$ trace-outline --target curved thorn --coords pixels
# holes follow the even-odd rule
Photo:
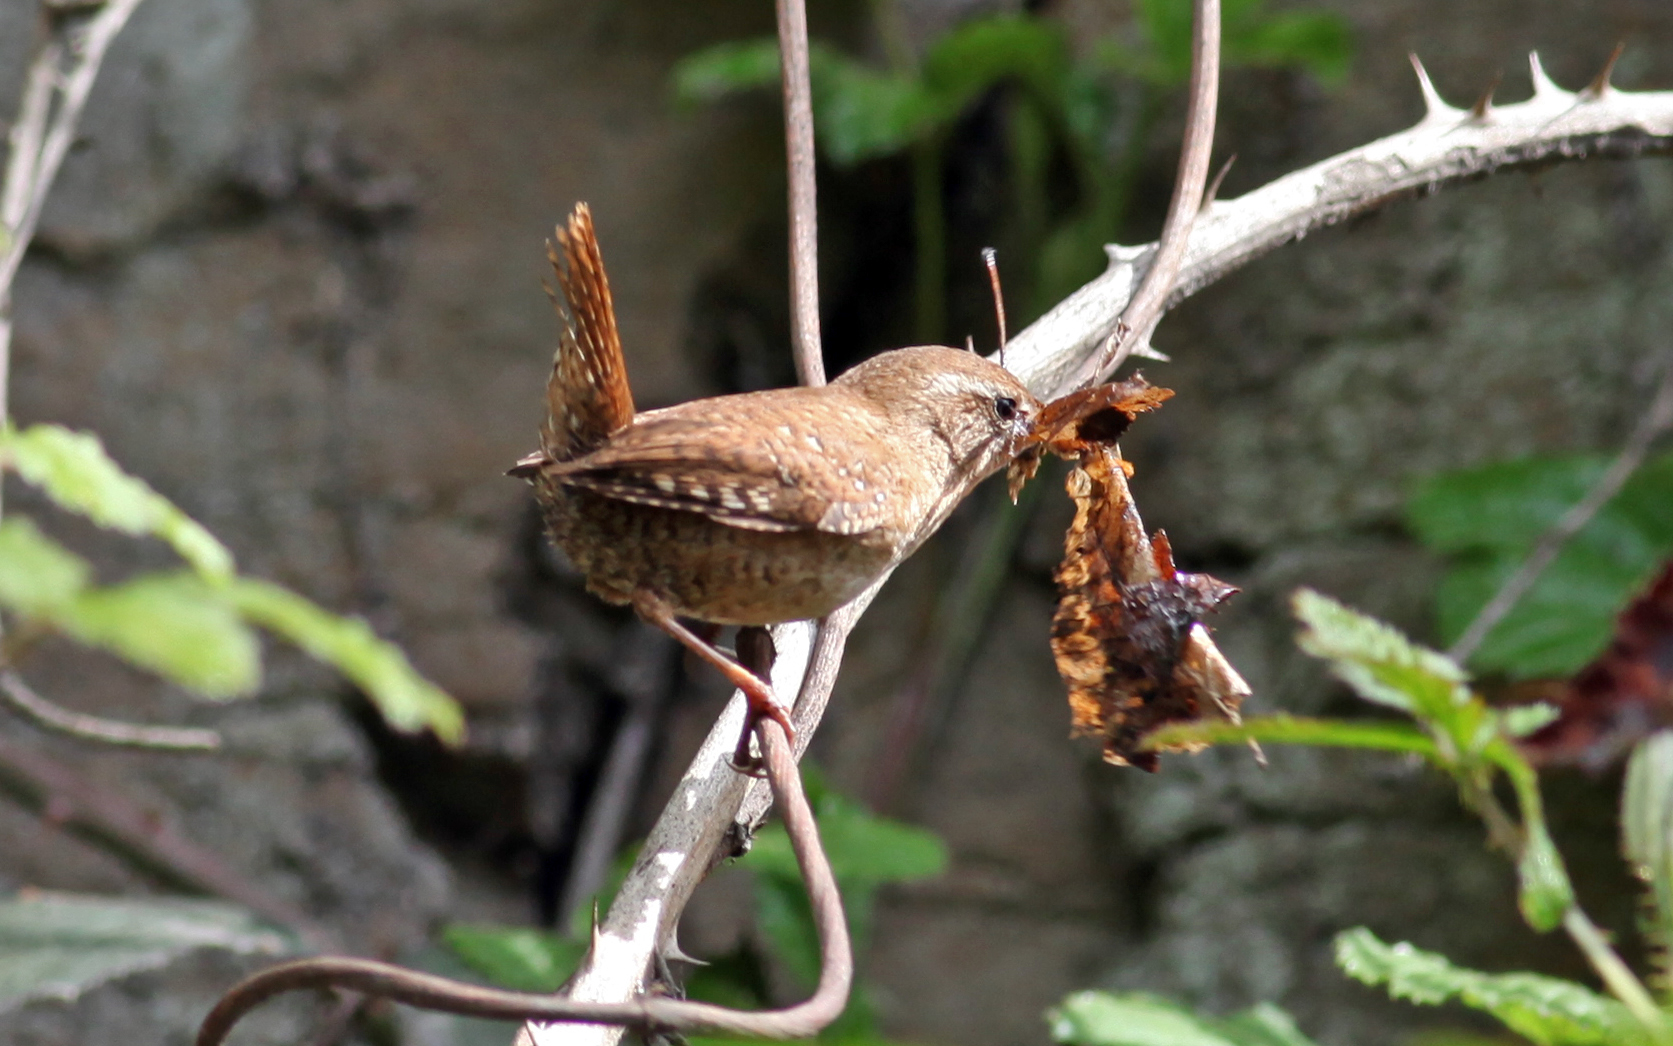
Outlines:
[[[1446,103],[1435,88],[1430,77],[1418,56],[1413,52],[1409,52],[1408,56],[1418,79],[1426,110],[1425,120],[1432,120],[1458,113],[1460,111]]]
[[[1580,92],[1582,97],[1592,100],[1600,98],[1611,89],[1610,79],[1617,61],[1625,47],[1624,41],[1617,43],[1603,67],[1589,85]]]
[[[1557,96],[1567,96],[1568,92],[1564,90],[1551,79],[1544,69],[1542,62],[1537,51],[1530,51],[1529,56],[1530,75],[1535,99]]]
[[[1473,122],[1482,123],[1487,122],[1492,106],[1493,97],[1503,78],[1503,71],[1498,71],[1482,94],[1472,106],[1470,112],[1470,118]]]
[[[1199,214],[1207,211],[1212,204],[1216,201],[1221,184],[1237,159],[1237,154],[1233,153],[1223,163],[1211,180],[1203,195]]]

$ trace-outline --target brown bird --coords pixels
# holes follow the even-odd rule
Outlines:
[[[579,203],[548,249],[567,315],[547,390],[548,417],[541,430],[541,447],[509,471],[532,482],[550,535],[586,579],[589,590],[609,602],[629,605],[721,670],[749,699],[752,716],[769,715],[790,731],[788,716],[765,682],[680,623],[681,616],[716,625],[757,626],[823,616],[848,601],[917,549],[976,484],[1015,457],[1029,435],[1041,404],[1011,373],[971,352],[932,345],[885,352],[854,367],[826,386],[789,388],[697,400],[636,415],[603,265],[587,206]]]

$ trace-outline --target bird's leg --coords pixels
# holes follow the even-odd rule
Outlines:
[[[770,679],[772,667],[776,659],[776,651],[771,634],[765,627],[745,626],[739,628],[735,641],[736,652],[742,665],[761,680]],[[761,717],[765,715],[784,725],[785,719],[773,715],[774,710],[782,713],[782,708],[775,702],[770,710],[758,710],[752,703],[746,712],[745,724],[732,760],[733,768],[754,777],[765,777],[765,763],[751,752],[750,741]],[[787,738],[793,739],[794,733],[787,728]]]
[[[643,589],[634,594],[633,607],[640,617],[667,632],[704,660],[715,667],[747,697],[748,713],[738,751],[744,755],[741,768],[754,765],[754,760],[748,757],[748,740],[756,722],[762,716],[772,719],[784,728],[787,738],[793,741],[795,733],[786,708],[778,701],[769,683],[759,675],[725,655],[678,620],[671,607],[659,597]],[[770,670],[772,659],[771,639],[764,630],[740,630],[739,644],[743,656],[754,664],[762,664],[761,672]]]

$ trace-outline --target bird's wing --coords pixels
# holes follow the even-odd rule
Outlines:
[[[839,534],[860,534],[882,525],[886,518],[886,476],[868,470],[862,443],[875,436],[875,419],[857,417],[841,395],[828,388],[782,390],[708,400],[645,414],[599,449],[571,461],[548,464],[542,470],[549,479],[628,502],[694,512],[732,526],[765,531],[817,530]]]
[[[587,203],[578,203],[564,226],[555,231],[556,245],[548,242],[548,253],[563,300],[564,326],[547,389],[548,415],[541,432],[543,454],[548,460],[565,461],[592,451],[632,421],[635,413],[608,283]]]

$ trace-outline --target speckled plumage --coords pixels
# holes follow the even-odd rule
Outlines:
[[[635,603],[646,594],[681,615],[719,624],[759,625],[824,615],[854,596],[919,545],[978,481],[1010,461],[1040,405],[1011,374],[972,353],[941,347],[902,348],[867,360],[824,387],[783,389],[706,399],[634,415],[600,256],[584,204],[571,217],[551,257],[569,316],[548,387],[549,414],[540,451],[523,459],[513,471],[533,482],[551,535],[584,575],[592,592],[614,603]]]

